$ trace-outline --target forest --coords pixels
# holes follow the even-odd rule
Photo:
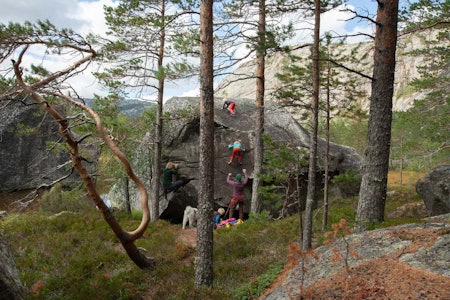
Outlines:
[[[388,218],[388,213],[409,202],[420,202],[413,188],[417,179],[436,167],[448,164],[450,155],[449,108],[449,1],[421,0],[410,3],[396,0],[378,1],[376,14],[363,10],[351,10],[354,19],[371,23],[375,31],[369,37],[373,44],[370,73],[351,55],[334,51],[350,37],[320,32],[321,15],[333,9],[348,9],[342,1],[211,1],[163,1],[121,1],[114,7],[103,7],[109,36],[82,35],[69,28],[58,28],[49,21],[0,24],[1,61],[0,88],[0,109],[15,104],[35,107],[37,117],[49,116],[58,127],[59,140],[48,142],[48,160],[63,152],[71,157],[66,172],[79,174],[79,184],[64,186],[63,176],[38,187],[18,201],[20,209],[0,220],[0,233],[13,250],[22,284],[16,299],[84,299],[88,297],[103,299],[224,299],[230,296],[237,299],[256,299],[281,272],[295,243],[302,254],[324,243],[326,232],[338,228],[339,234],[360,233],[380,227],[409,222],[408,218]],[[248,220],[234,229],[220,231],[213,229],[214,193],[214,115],[215,79],[237,74],[237,67],[248,59],[254,60],[255,72],[244,75],[253,81],[255,111],[252,188]],[[180,226],[159,220],[163,161],[165,149],[163,129],[184,116],[164,113],[165,89],[171,82],[197,77],[199,86],[199,178],[197,226],[189,242],[180,239]],[[360,170],[332,178],[336,182],[356,181],[359,185],[359,197],[331,201],[327,198],[329,179],[326,151],[323,167],[318,165],[318,138],[357,149],[362,159]],[[310,133],[307,155],[285,145],[274,149],[264,132],[265,104],[272,96],[279,100],[277,104],[290,110]],[[423,57],[423,64],[417,67],[418,75],[402,88],[402,93],[420,93],[408,110],[393,111],[394,79],[398,38],[405,35],[427,33],[426,47],[402,55]],[[300,164],[307,169],[307,194],[303,203],[298,199],[298,213],[280,220],[272,220],[262,205],[284,196],[279,187],[270,190],[266,184],[269,180],[283,186],[300,174],[300,168],[285,170],[301,154]],[[122,180],[138,189],[140,210],[132,209],[124,199],[124,209],[111,210],[102,197],[114,183]],[[71,79],[89,70],[96,65],[93,75],[108,93],[96,96],[89,106],[71,83]],[[152,133],[149,148],[152,179],[148,183],[137,176],[132,163],[145,133]],[[276,76],[281,84],[274,92],[265,90],[265,67],[272,53],[285,53],[286,62]],[[132,118],[119,113],[118,108],[126,99],[143,97],[149,93],[155,95],[154,104],[140,115]],[[290,45],[291,38],[307,23],[313,24],[308,30],[310,38],[302,44]],[[92,145],[100,152],[95,172],[89,166],[88,149]],[[15,133],[25,138],[40,129],[18,124]],[[65,59],[64,67],[50,70],[46,67],[56,56]],[[363,93],[357,85],[358,76],[370,82],[370,95]],[[28,64],[27,55],[42,57],[40,65]],[[294,56],[295,49],[309,49],[308,58]],[[369,109],[361,108],[361,99],[369,99]],[[387,193],[394,186],[398,191],[393,200]],[[323,191],[317,191],[317,180],[323,181]],[[318,192],[325,194],[317,209]],[[422,212],[417,212],[413,218],[425,217]],[[84,285],[69,285],[82,279]]]

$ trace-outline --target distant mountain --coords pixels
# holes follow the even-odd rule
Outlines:
[[[122,100],[119,104],[119,113],[120,113],[130,118],[135,118],[141,115],[143,111],[157,104],[154,102],[145,101],[133,99],[124,99],[126,100]],[[84,99],[89,106],[92,107],[93,103],[93,99],[89,98],[85,98],[87,99]]]
[[[142,114],[143,111],[150,108],[156,104],[155,102],[151,102],[138,100],[126,99],[128,100],[123,100],[119,105],[119,112],[130,118],[134,118]]]

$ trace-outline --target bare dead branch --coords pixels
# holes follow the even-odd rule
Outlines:
[[[426,26],[422,26],[422,24],[418,24],[418,26],[413,28],[408,29],[403,31],[398,34],[399,37],[402,36],[417,32],[428,30],[436,27],[443,26],[448,26],[450,23],[450,21],[447,21],[443,20],[445,21],[440,21],[430,24]]]
[[[354,73],[360,76],[370,80],[373,81],[374,79],[374,78],[370,76],[356,70],[349,68],[338,62],[331,59],[320,59],[318,60],[324,61],[328,61],[339,67],[340,67],[352,73]]]

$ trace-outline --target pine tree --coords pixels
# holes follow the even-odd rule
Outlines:
[[[372,87],[370,102],[370,112],[368,128],[368,134],[362,169],[362,180],[360,189],[358,207],[356,219],[357,223],[355,231],[365,231],[370,223],[383,221],[385,206],[391,135],[392,109],[392,103],[397,40],[398,0],[388,0],[378,4],[376,26],[374,60]]]
[[[199,198],[198,205],[199,213],[197,235],[197,244],[195,270],[195,278],[194,283],[197,288],[203,285],[211,286],[213,282],[213,222],[214,176],[214,97],[213,74],[214,58],[213,53],[213,0],[202,0],[200,12],[201,26],[200,25],[201,56],[200,80],[201,84],[200,93],[200,136],[199,179],[202,183],[199,190]]]
[[[166,0],[138,1],[121,1],[117,7],[105,7],[106,22],[110,30],[109,34],[115,38],[112,42],[107,43],[103,49],[103,57],[110,66],[103,72],[97,73],[97,77],[109,88],[112,93],[126,97],[131,94],[132,97],[145,98],[156,93],[156,100],[157,108],[154,141],[154,151],[152,176],[151,213],[152,220],[159,219],[159,207],[161,168],[163,118],[162,114],[165,82],[169,79],[183,78],[192,75],[193,67],[187,61],[187,55],[183,52],[187,46],[186,41],[182,36],[185,28],[192,24],[181,22],[181,16],[185,14],[184,7],[177,1],[170,2]]]

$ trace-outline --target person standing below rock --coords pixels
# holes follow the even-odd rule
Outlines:
[[[235,109],[236,103],[233,101],[228,99],[224,99],[223,109],[227,109],[231,115],[235,115],[236,114],[236,110]]]
[[[229,219],[233,218],[234,209],[236,208],[236,205],[239,205],[239,219],[243,221],[244,215],[244,188],[248,181],[247,169],[243,169],[244,178],[241,174],[236,174],[234,181],[232,178],[232,173],[229,173],[227,177],[227,183],[232,186],[232,196],[233,196],[231,200],[228,208],[229,212]]]
[[[244,164],[243,163],[242,160],[242,153],[244,150],[242,147],[240,140],[236,140],[234,143],[229,145],[228,148],[233,150],[229,161],[228,164],[229,165],[233,162],[236,156],[240,165]]]

